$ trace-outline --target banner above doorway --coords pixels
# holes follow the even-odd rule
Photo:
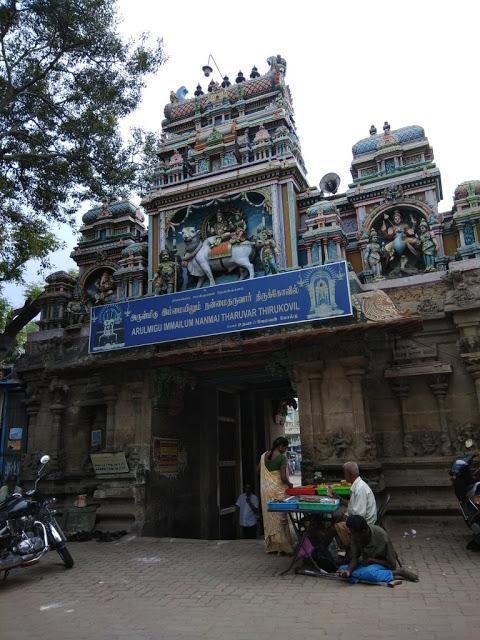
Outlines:
[[[264,328],[311,321],[328,320],[352,315],[352,309],[346,261],[342,261],[248,280],[116,303],[91,308],[89,352],[93,353],[227,333]]]

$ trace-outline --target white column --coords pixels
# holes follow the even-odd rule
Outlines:
[[[283,212],[281,204],[282,203],[281,194],[281,189],[279,189],[277,184],[271,184],[272,210],[272,223],[273,237],[280,251],[280,264],[281,268],[285,268],[286,264],[286,257],[285,244],[283,220]]]
[[[159,249],[161,250],[165,248],[166,244],[166,236],[165,219],[166,211],[161,211],[159,217]]]

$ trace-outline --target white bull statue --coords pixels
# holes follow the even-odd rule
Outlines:
[[[209,255],[211,247],[216,244],[216,236],[208,237],[202,241],[200,230],[190,226],[182,229],[181,233],[185,247],[185,252],[183,259],[189,274],[198,278],[197,288],[202,286],[207,277],[210,285],[216,284],[212,273],[230,273],[236,269],[240,269],[240,279],[245,279],[245,270],[250,278],[254,278],[254,269],[251,260],[254,256],[255,246],[253,242],[246,240],[231,246],[231,256],[211,259]]]

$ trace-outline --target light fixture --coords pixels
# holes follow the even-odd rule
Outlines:
[[[205,76],[208,77],[213,73],[213,69],[210,65],[210,61],[212,61],[215,66],[215,67],[219,74],[221,79],[223,79],[224,75],[225,74],[222,74],[214,58],[210,53],[207,62],[207,64],[202,67],[202,70]]]

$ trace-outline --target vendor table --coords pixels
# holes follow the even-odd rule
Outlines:
[[[313,549],[309,539],[309,534],[313,515],[315,515],[317,520],[331,521],[334,512],[339,507],[340,501],[337,499],[330,499],[328,503],[323,503],[320,510],[317,502],[310,505],[304,503],[300,506],[296,502],[268,503],[268,510],[270,511],[287,513],[297,538],[297,544],[295,545],[293,558],[287,569],[279,575],[284,575],[292,570],[297,561],[301,560],[306,557],[308,557],[316,569],[320,572],[322,571],[311,555]]]

